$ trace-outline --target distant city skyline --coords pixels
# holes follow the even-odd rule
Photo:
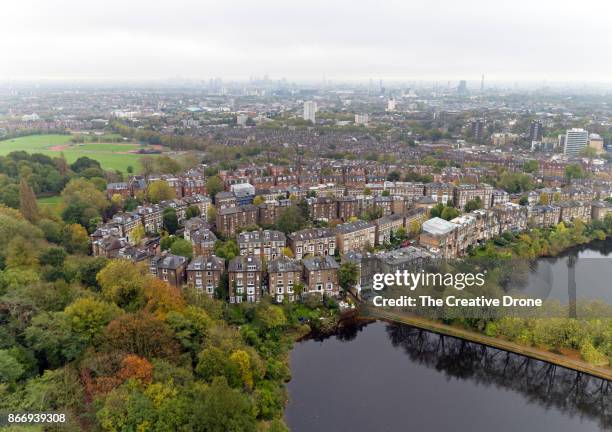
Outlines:
[[[0,28],[0,80],[119,80],[206,79],[219,76],[229,80],[268,76],[296,81],[322,81],[324,76],[334,81],[401,80],[456,81],[466,79],[472,89],[479,90],[481,77],[485,73],[485,86],[496,81],[523,82],[612,82],[612,35],[607,21],[612,14],[612,4],[604,0],[586,0],[578,4],[548,0],[507,2],[438,0],[388,1],[311,1],[306,4],[280,1],[249,2],[242,0],[223,2],[180,0],[174,2],[135,0],[128,1],[110,0],[101,7],[92,7],[90,3],[74,0],[24,0],[3,4],[4,23]]]

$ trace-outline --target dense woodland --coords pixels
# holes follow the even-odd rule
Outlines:
[[[0,275],[0,396],[3,410],[37,412],[59,411],[69,413],[70,430],[201,430],[212,431],[285,430],[281,415],[286,398],[284,383],[290,376],[286,357],[295,336],[309,331],[308,325],[301,323],[334,313],[318,304],[274,306],[264,302],[255,306],[229,307],[223,302],[176,289],[148,275],[145,266],[125,261],[111,261],[86,255],[87,235],[80,225],[42,218],[33,224],[17,210],[0,207],[0,249],[2,256]],[[53,238],[43,226],[50,223],[57,224],[60,234],[78,229],[82,235],[73,246],[70,235]]]
[[[12,412],[63,412],[68,414],[68,426],[60,430],[153,431],[181,430],[224,431],[286,430],[282,417],[286,396],[284,384],[290,377],[287,354],[295,337],[310,332],[311,326],[334,322],[337,310],[334,301],[323,304],[319,302],[278,306],[263,302],[257,305],[229,306],[223,301],[176,289],[149,275],[146,265],[89,256],[88,234],[102,218],[129,204],[109,201],[103,192],[107,176],[95,161],[84,158],[71,165],[64,164],[61,159],[18,152],[0,159],[0,171],[4,174],[3,203],[0,210],[0,409]],[[61,193],[60,211],[38,208],[36,193]]]

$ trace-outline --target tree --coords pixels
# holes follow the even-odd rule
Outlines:
[[[115,305],[91,298],[82,298],[77,300],[66,308],[64,312],[68,326],[75,333],[91,341],[95,337],[100,334],[109,322],[119,315],[120,311]]]
[[[42,265],[47,265],[55,267],[62,267],[67,256],[66,252],[63,248],[59,247],[50,247],[41,252],[39,259],[39,263]]]
[[[358,266],[354,263],[350,262],[342,263],[338,271],[338,278],[340,286],[342,287],[344,291],[348,291],[356,285],[359,281],[359,270]]]
[[[145,176],[148,176],[154,173],[156,168],[155,161],[153,157],[149,156],[144,156],[139,159],[140,164],[142,168],[142,171]]]
[[[215,249],[215,254],[219,257],[223,258],[228,261],[239,255],[240,253],[239,247],[234,239],[231,239],[225,242],[219,241],[215,242],[214,251]]]
[[[382,217],[384,212],[382,207],[374,206],[370,206],[365,210],[361,216],[361,218],[367,221],[371,221]]]
[[[586,174],[580,164],[570,164],[565,167],[565,177],[569,182],[573,179],[578,179],[585,178]]]
[[[217,209],[211,204],[208,205],[207,214],[207,221],[210,223],[214,223],[216,219],[217,213]]]
[[[591,147],[584,147],[580,152],[580,156],[589,158],[593,158],[597,156],[597,151],[595,148]]]
[[[145,269],[141,266],[136,265],[129,260],[111,260],[97,275],[97,280],[101,288],[103,296],[120,307],[135,310],[143,304],[143,288]]]
[[[121,362],[121,368],[116,375],[123,381],[130,379],[134,379],[139,381],[142,383],[151,383],[153,376],[153,365],[146,359],[129,353],[129,355],[125,356]]]
[[[24,217],[31,222],[34,223],[39,219],[39,212],[35,194],[31,187],[23,177],[20,181],[19,192],[20,210]]]
[[[83,178],[73,178],[66,186],[62,192],[62,199],[66,207],[62,215],[63,220],[69,223],[78,223],[87,227],[91,219],[100,215],[108,209],[111,205],[105,194],[97,188],[95,184],[88,180]]]
[[[400,177],[400,173],[398,171],[394,170],[395,171],[391,171],[387,176],[387,180],[393,182],[399,181],[401,176]]]
[[[302,214],[299,209],[295,206],[289,206],[282,210],[276,222],[276,229],[286,234],[292,233],[301,229],[305,226],[306,222]]]
[[[160,155],[155,160],[155,164],[159,173],[167,173],[176,174],[180,172],[182,168],[180,163],[170,157],[165,155]]]
[[[261,204],[263,204],[265,201],[264,197],[260,195],[259,195],[255,197],[253,201],[253,205],[258,206]]]
[[[156,180],[148,185],[146,195],[148,200],[154,203],[158,203],[162,201],[173,199],[175,198],[175,191],[170,187],[166,181],[162,180]]]
[[[104,332],[105,346],[110,349],[130,354],[134,354],[144,358],[151,358],[155,357],[164,358],[176,358],[181,350],[174,339],[173,331],[160,319],[146,312],[140,312],[136,314],[124,314],[109,323]]]
[[[143,225],[139,224],[130,234],[130,238],[132,242],[133,243],[137,245],[138,244],[139,244],[144,237],[145,235],[145,230]]]
[[[87,254],[89,250],[89,237],[85,228],[79,224],[68,224],[70,225],[65,225],[62,231],[62,243],[68,252],[73,253],[78,253]]]
[[[164,227],[170,234],[174,234],[178,228],[178,220],[176,212],[173,208],[166,208],[163,212],[162,218]]]
[[[193,258],[193,250],[191,242],[185,239],[181,238],[177,238],[172,244],[170,249],[172,254],[183,256],[189,259]]]
[[[5,264],[7,268],[15,268],[26,269],[35,268],[38,264],[37,251],[27,239],[19,235],[17,235],[9,242],[5,252],[6,253]]]
[[[473,200],[471,200],[466,203],[464,210],[466,213],[479,209],[481,209],[483,206],[481,198],[478,196]]]
[[[71,169],[76,172],[79,173],[89,168],[95,168],[101,171],[101,167],[100,163],[96,160],[84,156],[78,158],[75,162],[70,165]]]
[[[206,181],[206,189],[209,195],[213,200],[216,194],[224,190],[224,186],[223,181],[219,176],[215,175],[210,177]]]
[[[151,277],[147,277],[144,286],[144,293],[146,302],[145,309],[147,312],[152,313],[157,317],[164,320],[166,316],[170,311],[182,311],[185,307],[185,302],[179,289],[157,278]]]
[[[9,350],[1,349],[0,352],[0,383],[11,383],[15,381],[21,377],[25,370],[22,364],[11,355]]]
[[[539,169],[539,162],[536,160],[527,160],[523,165],[523,171],[527,173],[534,173],[538,171]]]
[[[229,387],[227,380],[223,377],[218,376],[213,379],[211,386],[200,395],[197,399],[201,402],[194,405],[193,422],[193,431],[212,431],[216,432],[233,431],[254,432],[256,428],[256,424],[253,407],[249,399],[238,391]]]
[[[186,210],[185,215],[186,219],[189,219],[200,216],[201,212],[199,207],[195,205],[190,205]]]

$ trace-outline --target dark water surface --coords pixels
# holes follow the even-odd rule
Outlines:
[[[612,383],[517,355],[448,337],[434,334],[403,325],[377,322],[320,341],[309,340],[296,344],[291,356],[292,379],[288,386],[290,400],[286,410],[286,419],[291,431],[496,431],[585,432],[612,429]]]
[[[291,431],[436,431],[503,432],[509,431],[540,432],[583,432],[612,430],[612,383],[518,355],[449,337],[426,332],[405,325],[378,322],[370,324],[357,323],[334,336],[321,340],[310,339],[296,344],[291,354],[292,379],[288,386],[290,400],[286,409],[286,419]],[[601,298],[612,304],[612,266],[593,263],[590,259],[612,257],[612,240],[573,249],[553,262],[542,263],[548,275],[552,274],[555,281],[548,297],[568,300],[567,270],[569,257],[575,257],[576,294],[578,298]]]

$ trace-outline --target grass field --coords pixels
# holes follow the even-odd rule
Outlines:
[[[60,209],[59,205],[62,200],[60,195],[38,198],[37,202],[39,209],[48,209],[55,213],[59,213]]]
[[[70,164],[80,157],[86,156],[99,161],[103,169],[111,169],[126,172],[128,166],[132,166],[137,173],[141,168],[139,161],[142,155],[127,152],[138,149],[140,145],[132,143],[91,143],[75,144],[71,142],[71,135],[64,135],[50,134],[48,135],[35,135],[4,140],[0,141],[0,155],[5,155],[11,152],[21,150],[31,153],[41,153],[51,157],[59,156],[62,151]]]

